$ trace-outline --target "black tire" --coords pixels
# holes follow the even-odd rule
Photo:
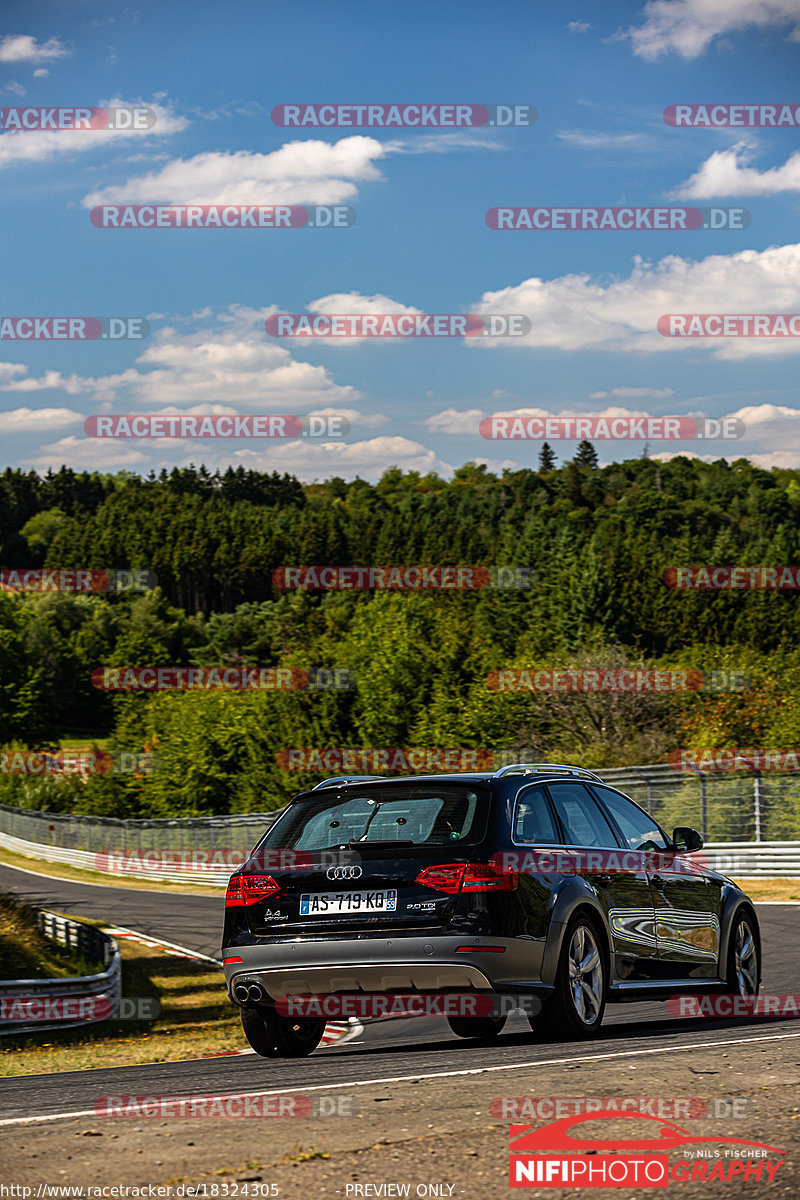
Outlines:
[[[604,944],[595,921],[588,914],[578,913],[570,920],[564,933],[553,993],[543,1003],[541,1013],[529,1020],[533,1030],[556,1040],[568,1040],[590,1038],[596,1035],[601,1025],[605,1006],[607,986],[607,961]]]
[[[270,1058],[283,1057],[303,1057],[313,1052],[320,1043],[326,1023],[323,1019],[311,1018],[296,1020],[278,1015],[274,1009],[265,1007],[255,1008],[247,1007],[240,1010],[243,1031],[252,1049],[261,1056]]]
[[[504,1015],[496,1018],[490,1016],[482,1017],[447,1017],[448,1023],[453,1033],[461,1038],[491,1041],[495,1039],[503,1029],[507,1019]]]
[[[746,908],[740,908],[735,914],[731,925],[726,973],[726,984],[728,993],[741,996],[757,996],[761,980],[761,952],[758,926],[751,912]]]

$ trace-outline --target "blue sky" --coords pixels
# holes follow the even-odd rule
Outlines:
[[[140,3],[118,8],[85,0],[4,5],[0,33],[0,99],[4,107],[147,105],[159,114],[151,133],[1,132],[4,316],[148,316],[153,330],[146,342],[8,341],[0,343],[0,431],[4,466],[148,470],[200,461],[294,472],[303,478],[376,477],[390,465],[446,474],[465,461],[483,461],[496,470],[536,463],[539,442],[488,442],[477,434],[481,417],[507,412],[737,416],[746,426],[742,440],[713,447],[710,457],[747,455],[763,466],[800,466],[799,339],[662,339],[654,326],[668,312],[800,312],[800,128],[672,129],[661,118],[669,103],[799,103],[800,0],[684,0],[555,6],[526,2],[331,6],[320,2]],[[524,313],[532,320],[530,335],[512,341],[287,341],[267,336],[263,319],[273,312],[381,312],[407,309],[423,312]],[[352,428],[341,442],[88,439],[82,429],[88,414],[165,412],[345,413]],[[357,210],[355,226],[339,230],[99,230],[88,220],[92,203],[258,203],[347,203]],[[269,116],[276,103],[528,103],[539,111],[535,126],[514,129],[280,129]],[[680,205],[745,206],[753,218],[746,231],[492,231],[483,220],[491,206]],[[601,461],[639,455],[643,443],[597,442]],[[707,442],[651,443],[651,454],[708,453]],[[574,453],[574,442],[552,444],[560,461]]]

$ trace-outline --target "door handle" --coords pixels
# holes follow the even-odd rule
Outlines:
[[[659,890],[661,890],[665,887],[667,882],[663,876],[658,874],[651,876],[651,884]]]
[[[602,887],[606,887],[610,886],[612,879],[611,875],[607,874],[600,874],[595,877],[595,883]]]

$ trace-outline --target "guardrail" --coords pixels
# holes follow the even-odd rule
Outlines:
[[[232,872],[240,863],[229,863],[223,867],[195,862],[170,865],[159,850],[144,851],[139,858],[108,855],[32,843],[0,833],[0,846],[27,857],[71,865],[113,876],[117,875],[154,882],[182,882],[224,888]],[[766,878],[800,878],[800,842],[795,841],[757,843],[741,842],[707,843],[700,854],[710,868],[739,880]],[[275,820],[278,813],[265,815],[265,827]],[[242,850],[241,863],[247,856],[248,850]]]
[[[709,844],[700,852],[711,869],[743,881],[764,878],[800,878],[800,841],[754,843],[721,843]]]
[[[0,981],[0,1035],[10,1035],[58,1028],[62,1029],[96,1023],[107,1019],[119,1010],[121,998],[121,962],[118,944],[113,938],[99,929],[42,909],[38,914],[39,928],[45,936],[69,949],[77,950],[91,960],[104,963],[104,971],[87,976]],[[41,1019],[21,1020],[25,1013],[41,1015]]]
[[[0,805],[0,847],[24,856],[106,874],[172,882],[187,882],[215,887],[226,886],[231,873],[244,862],[250,851],[282,810],[265,813],[226,817],[129,821],[38,812]]]

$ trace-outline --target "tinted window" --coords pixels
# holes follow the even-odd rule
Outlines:
[[[558,844],[560,840],[544,788],[536,787],[525,791],[517,801],[514,814],[513,837],[514,841],[522,843],[535,843],[549,845]]]
[[[443,845],[476,841],[485,829],[487,808],[487,795],[462,787],[440,787],[386,788],[379,785],[369,790],[360,788],[357,793],[345,788],[323,789],[292,805],[260,844],[267,847],[319,850],[352,842],[372,843],[409,842],[416,844]]]
[[[547,784],[553,801],[566,834],[567,842],[575,846],[605,848],[618,848],[617,838],[608,822],[595,801],[585,787],[581,784],[569,782]]]
[[[651,818],[625,797],[607,788],[596,786],[594,790],[608,809],[622,831],[627,846],[633,850],[666,850],[666,842],[660,830]]]

